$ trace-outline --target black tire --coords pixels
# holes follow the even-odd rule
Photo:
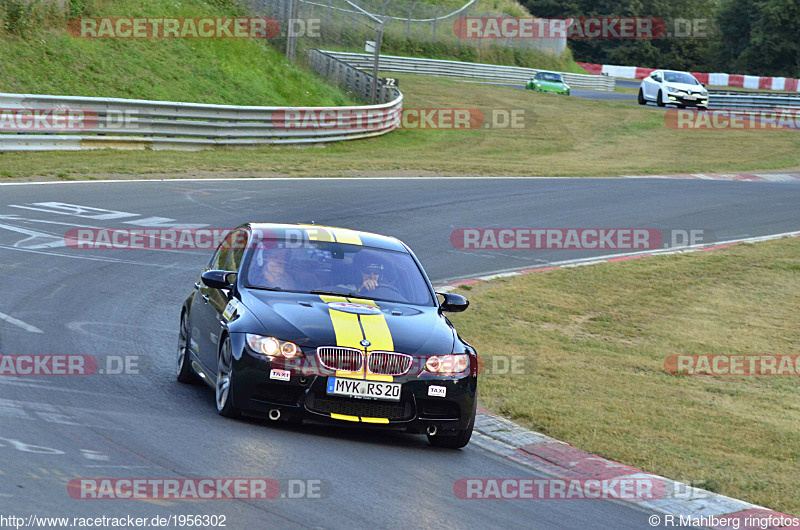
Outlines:
[[[639,105],[646,105],[647,101],[645,99],[643,95],[643,91],[640,87],[638,94],[638,96],[637,100]]]
[[[430,444],[435,447],[454,449],[459,449],[464,447],[469,443],[473,430],[475,417],[473,412],[473,416],[467,429],[457,431],[453,434],[441,435],[438,434],[435,436],[426,435]]]
[[[666,102],[665,104],[662,100],[662,91],[659,90],[657,97],[656,104],[657,102],[657,106],[662,107],[666,106]]]
[[[230,418],[237,418],[241,415],[239,409],[234,405],[233,394],[234,381],[233,362],[230,341],[228,337],[226,337],[220,350],[218,361],[217,379],[215,383],[215,400],[218,412],[222,416]]]
[[[186,323],[186,314],[182,313],[179,332],[179,339],[176,368],[178,381],[185,384],[196,384],[201,381],[191,367],[191,358],[189,352],[189,340],[188,327]]]

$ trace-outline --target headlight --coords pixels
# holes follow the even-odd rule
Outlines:
[[[677,93],[682,92],[678,89],[673,87],[667,87],[668,92],[671,93]]]
[[[455,354],[457,355],[432,356],[426,360],[425,369],[428,372],[440,375],[450,375],[463,373],[469,369],[469,356],[465,354]]]
[[[570,86],[566,84],[564,84],[563,87],[566,90],[570,90]]]
[[[247,343],[252,350],[261,354],[272,357],[282,357],[287,359],[291,359],[302,354],[296,344],[288,341],[282,341],[273,337],[269,337],[252,334],[246,334]]]
[[[536,85],[534,86],[540,87],[541,85],[541,83],[537,82],[533,83]]]

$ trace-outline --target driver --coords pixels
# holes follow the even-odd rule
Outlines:
[[[361,275],[362,283],[358,290],[360,293],[372,291],[379,287],[381,285],[386,285],[380,283],[382,273],[384,266],[376,260],[371,260],[363,262],[361,269]]]
[[[255,275],[257,283],[267,287],[275,287],[286,290],[291,290],[295,289],[295,283],[291,276],[287,273],[286,268],[290,255],[289,249],[283,248],[278,248],[269,250],[259,250],[256,258],[255,263],[260,270]]]

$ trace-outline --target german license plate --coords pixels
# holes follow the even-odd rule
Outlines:
[[[683,99],[688,100],[696,100],[696,96],[692,95],[687,95],[683,97],[685,98]]]
[[[328,377],[327,394],[334,395],[362,398],[396,401],[400,400],[401,383],[396,383],[361,380],[356,380],[334,377]]]

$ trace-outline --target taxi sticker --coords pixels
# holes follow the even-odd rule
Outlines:
[[[439,397],[446,397],[446,387],[442,386],[432,385],[428,387],[428,396]]]
[[[291,381],[291,371],[287,370],[271,369],[270,374],[270,379],[273,379],[283,381]]]

